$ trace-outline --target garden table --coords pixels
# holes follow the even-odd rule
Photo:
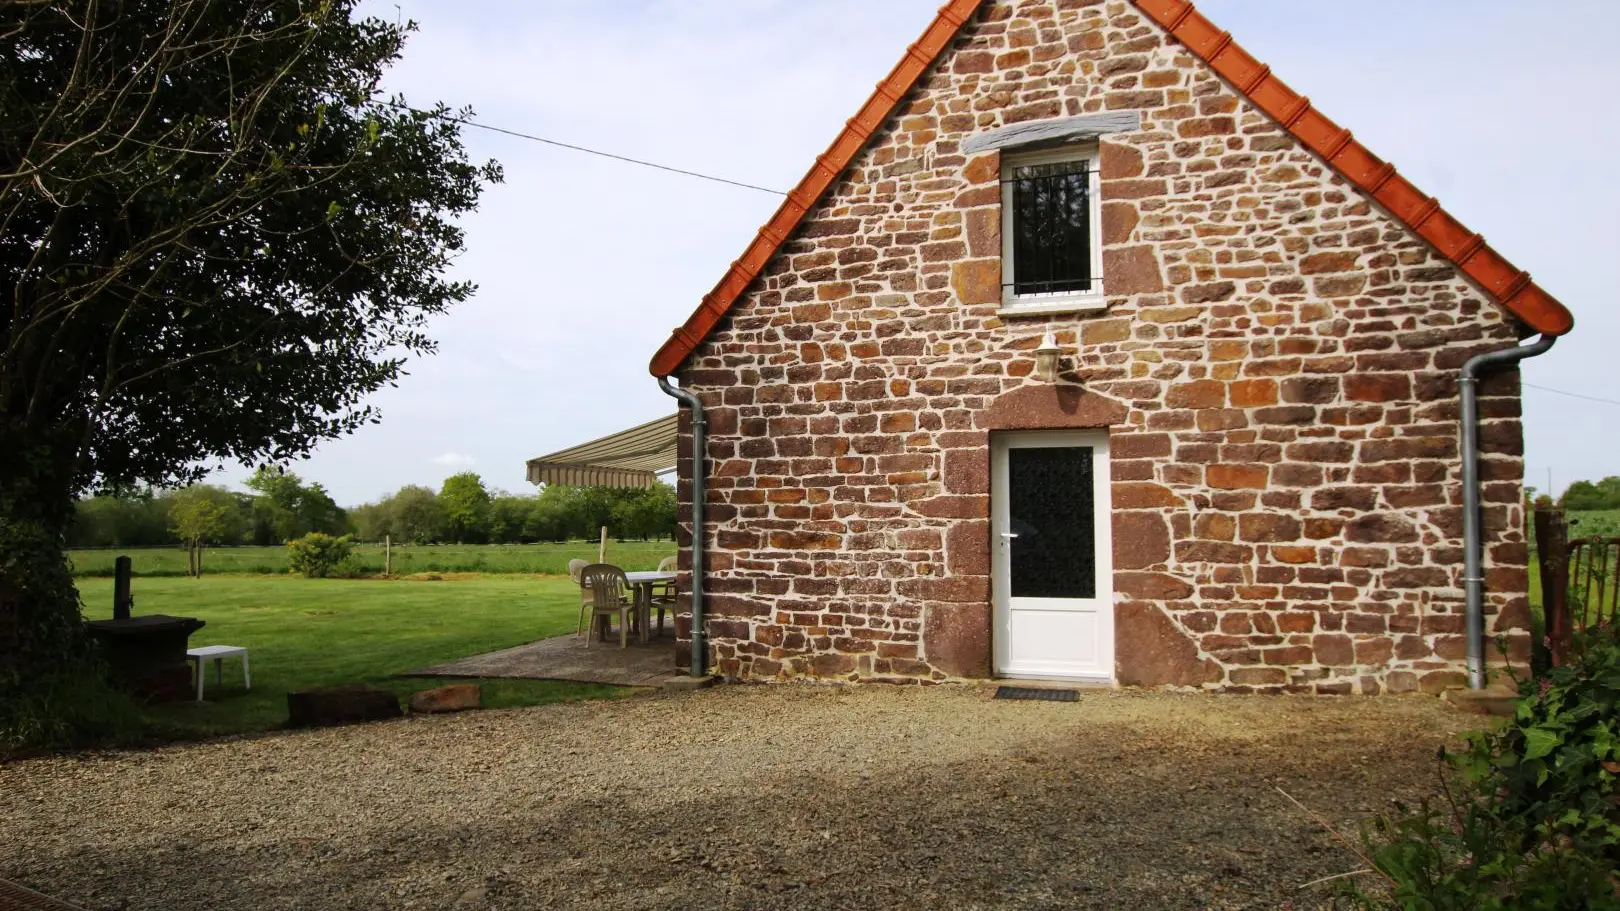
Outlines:
[[[222,685],[222,662],[225,657],[239,657],[242,665],[245,689],[251,689],[251,681],[249,668],[248,651],[245,647],[224,645],[213,645],[187,649],[187,657],[196,664],[196,701],[201,702],[204,696],[205,663],[211,659],[214,663],[217,685]]]
[[[639,571],[626,573],[625,578],[633,589],[635,609],[639,629],[638,640],[645,645],[650,639],[651,598],[653,586],[674,581],[678,573],[671,571]]]

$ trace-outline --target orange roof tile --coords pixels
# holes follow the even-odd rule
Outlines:
[[[1351,132],[1325,117],[1232,39],[1230,33],[1218,29],[1187,0],[1131,0],[1140,9],[1345,178],[1355,184],[1474,280],[1489,296],[1535,331],[1557,337],[1573,328],[1572,313],[1440,206],[1352,137]],[[672,375],[716,326],[838,176],[980,6],[984,0],[948,0],[924,32],[822,155],[695,311],[651,359],[650,372],[656,376]]]

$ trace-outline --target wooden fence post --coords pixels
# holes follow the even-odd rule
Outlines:
[[[601,527],[598,559],[597,564],[605,563],[605,555],[607,546],[608,530],[608,526],[605,525]]]
[[[1535,512],[1534,523],[1542,590],[1544,626],[1553,665],[1561,665],[1564,661],[1571,643],[1570,607],[1568,599],[1569,579],[1568,552],[1568,521],[1562,509],[1539,509]]]
[[[385,577],[391,577],[391,535],[385,535]]]
[[[127,620],[131,618],[133,600],[131,595],[132,561],[128,555],[122,555],[115,558],[114,593],[113,618],[117,620]]]

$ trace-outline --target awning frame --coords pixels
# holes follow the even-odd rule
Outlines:
[[[531,459],[527,463],[527,479],[532,483],[629,488],[644,488],[659,483],[656,476],[676,469],[677,447],[679,413],[669,415],[563,450]]]

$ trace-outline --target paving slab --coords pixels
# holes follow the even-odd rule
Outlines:
[[[515,647],[438,664],[408,672],[402,676],[540,679],[630,686],[660,687],[668,680],[681,675],[675,664],[675,641],[672,636],[657,637],[646,646],[633,642],[622,650],[616,642],[587,641],[585,637],[568,634]]]

